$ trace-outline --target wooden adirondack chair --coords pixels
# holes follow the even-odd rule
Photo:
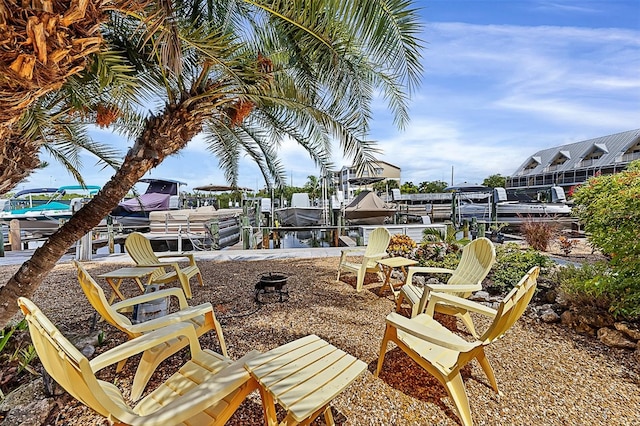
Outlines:
[[[192,299],[192,294],[189,281],[195,275],[202,287],[204,284],[201,273],[192,254],[179,254],[157,255],[154,252],[148,239],[138,232],[133,232],[125,239],[125,248],[127,252],[138,266],[156,266],[160,268],[151,276],[150,283],[161,284],[177,281],[181,283],[185,294],[188,299]],[[176,262],[161,262],[160,259],[165,258],[179,258],[181,257],[189,259],[189,266],[182,267]]]
[[[381,273],[380,265],[376,262],[387,255],[386,251],[391,237],[387,229],[379,227],[373,230],[369,236],[368,243],[365,249],[360,248],[346,249],[342,249],[338,272],[337,281],[339,281],[342,271],[352,272],[357,274],[356,291],[361,292],[366,272],[374,272]],[[347,256],[355,256],[362,252],[361,262],[352,262],[347,260]]]
[[[185,323],[174,324],[129,341],[89,360],[68,341],[31,300],[21,297],[18,303],[28,322],[32,342],[44,367],[51,377],[75,398],[108,419],[112,425],[224,425],[249,393],[257,388],[257,383],[244,368],[244,364],[260,353],[254,351],[234,362],[211,351],[201,349],[193,326]],[[179,370],[156,389],[133,407],[129,406],[118,388],[113,384],[96,378],[97,371],[131,356],[178,338],[187,340],[190,346],[191,360],[184,364]]]
[[[539,267],[536,266],[529,271],[503,300],[496,310],[475,302],[446,293],[432,293],[426,312],[410,319],[396,313],[389,314],[386,319],[386,328],[377,365],[376,377],[381,371],[388,342],[392,341],[422,367],[439,380],[446,389],[464,425],[472,425],[472,421],[469,403],[460,371],[472,359],[476,358],[488,378],[493,389],[500,394],[493,370],[485,355],[484,348],[498,339],[518,320],[525,310],[535,291]],[[439,304],[454,305],[466,310],[493,317],[493,321],[489,328],[476,340],[470,342],[455,334],[433,319],[432,315]]]
[[[130,298],[112,305],[108,303],[103,290],[79,262],[74,261],[78,271],[78,280],[88,300],[100,316],[106,321],[126,334],[131,340],[151,331],[176,323],[186,322],[192,325],[199,336],[210,330],[215,330],[220,344],[223,356],[227,358],[227,350],[221,326],[216,318],[211,303],[205,303],[192,307],[188,305],[182,289],[178,288],[167,289]],[[131,393],[131,399],[136,400],[140,397],[149,379],[159,364],[165,359],[188,345],[188,341],[182,337],[164,342],[156,347],[150,348],[144,352],[134,378]],[[179,311],[138,324],[132,324],[129,318],[118,312],[133,305],[172,296],[177,297],[179,304]],[[126,357],[117,365],[117,371],[121,371],[126,361]]]
[[[444,292],[453,294],[460,297],[467,298],[474,292],[482,289],[481,284],[495,262],[496,256],[494,245],[489,239],[482,237],[474,240],[463,248],[460,262],[455,270],[435,267],[409,267],[405,283],[401,288],[396,306],[396,312],[400,311],[404,299],[411,305],[411,318],[423,312],[428,303],[430,292]],[[416,273],[429,274],[451,274],[446,284],[427,284],[423,287],[412,284],[412,278]],[[439,305],[437,309],[440,312],[458,316],[475,337],[477,337],[470,316],[464,313],[456,311],[445,305]]]

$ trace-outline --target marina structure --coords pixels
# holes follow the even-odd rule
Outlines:
[[[640,159],[640,128],[623,132],[541,150],[527,158],[506,181],[506,188],[518,189],[548,187],[554,185],[561,186],[569,195],[576,186],[587,181],[591,177],[601,174],[612,174],[624,170],[631,161]]]

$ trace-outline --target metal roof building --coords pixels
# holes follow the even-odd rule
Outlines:
[[[532,188],[549,186],[554,184],[567,189],[584,182],[589,178],[597,174],[611,174],[624,170],[630,162],[640,158],[640,129],[637,129],[538,151],[526,160],[516,171],[513,175],[507,178],[506,188]]]

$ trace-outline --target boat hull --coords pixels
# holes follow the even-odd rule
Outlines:
[[[0,214],[0,221],[4,222],[8,224],[13,220],[18,220],[21,229],[31,234],[38,234],[43,236],[47,236],[52,234],[59,228],[61,224],[70,219],[72,215],[71,209],[62,211],[58,210],[47,211],[47,210],[36,211],[19,214],[13,214],[10,212],[4,212]]]
[[[289,208],[276,209],[274,212],[279,221],[281,226],[301,227],[316,226],[321,225],[323,209],[318,207],[287,207]]]
[[[542,221],[545,220],[554,220],[571,217],[571,207],[565,204],[557,203],[527,203],[505,202],[496,204],[497,222],[514,223],[520,223],[526,220]],[[489,204],[478,204],[468,203],[459,206],[459,216],[462,220],[474,218],[479,221],[491,221],[491,214]]]
[[[384,224],[387,219],[391,217],[395,214],[395,210],[382,209],[384,210],[363,210],[345,211],[345,218],[350,224],[355,225],[380,225]]]

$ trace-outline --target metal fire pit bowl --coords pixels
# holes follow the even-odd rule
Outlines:
[[[255,285],[255,300],[261,303],[265,303],[262,296],[269,293],[277,293],[279,297],[279,302],[284,302],[285,299],[288,299],[288,291],[285,287],[288,279],[288,275],[280,272],[268,272],[268,273],[259,274],[258,281]]]

